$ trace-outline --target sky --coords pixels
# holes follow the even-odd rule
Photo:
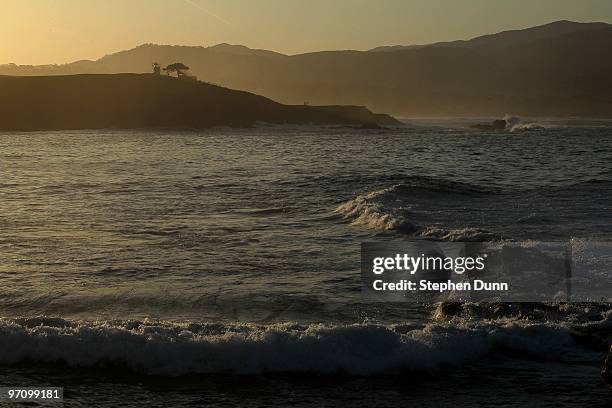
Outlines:
[[[612,22],[612,0],[171,0],[0,0],[0,63],[35,64],[64,63],[84,59],[96,59],[108,54],[146,43],[211,46],[220,43],[241,44],[291,54],[322,50],[345,49],[365,50],[383,45],[404,45],[472,38],[476,36],[511,29],[518,29],[560,20]]]

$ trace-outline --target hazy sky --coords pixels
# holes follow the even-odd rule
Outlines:
[[[478,35],[510,29],[523,28],[562,19],[612,22],[612,0],[0,0],[0,63],[13,62],[23,64],[61,63],[82,59],[96,59],[108,53],[131,48],[143,43],[210,45],[225,42],[278,51],[291,54],[317,50],[338,49],[367,49],[382,45],[425,43],[438,41],[470,38]]]

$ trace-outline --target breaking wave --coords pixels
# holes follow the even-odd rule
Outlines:
[[[116,367],[144,374],[173,376],[199,374],[315,373],[327,374],[372,375],[412,371],[428,371],[448,365],[462,365],[482,359],[493,353],[519,354],[523,358],[549,358],[559,360],[579,355],[599,353],[583,346],[575,337],[576,327],[554,323],[535,323],[524,320],[472,321],[466,320],[450,323],[433,323],[422,326],[361,324],[349,325],[301,325],[288,323],[267,325],[241,324],[210,324],[127,321],[109,321],[91,322],[42,317],[23,319],[0,319],[0,364],[41,363],[106,369]],[[603,326],[609,336],[612,322],[609,315],[595,325]]]
[[[420,195],[444,194],[444,200],[451,200],[454,195],[469,195],[484,194],[483,190],[469,185],[453,182],[445,182],[430,180],[416,180],[416,182],[398,184],[391,187],[359,195],[352,199],[338,206],[335,211],[353,224],[380,231],[395,230],[428,239],[451,241],[486,241],[500,238],[495,234],[483,229],[467,227],[463,228],[448,229],[436,225],[422,226],[411,219],[412,207],[410,201]]]
[[[541,124],[533,122],[524,122],[522,118],[515,116],[511,116],[507,115],[503,118],[506,122],[506,130],[511,132],[520,131],[526,131],[543,130],[546,128]]]

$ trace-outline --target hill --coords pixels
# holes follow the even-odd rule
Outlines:
[[[223,44],[212,47],[169,46],[146,44],[133,49],[105,56],[96,61],[83,61],[57,66],[0,66],[0,73],[15,75],[33,75],[87,73],[148,72],[152,61],[166,64],[180,60],[191,67],[191,72],[206,81],[263,95],[283,103],[294,104],[357,105],[402,116],[501,116],[505,115],[612,117],[612,52],[612,25],[604,23],[581,23],[559,21],[528,29],[507,31],[471,39],[425,45],[382,47],[369,51],[334,51],[309,53],[290,56],[263,50],[252,50],[242,46]]]
[[[401,46],[403,45],[377,47],[369,51],[378,52],[386,52],[413,49],[417,47],[432,46],[440,46],[447,47],[451,46],[468,47],[483,49],[492,48],[500,48],[517,45],[533,41],[552,38],[578,32],[597,30],[606,28],[611,26],[609,24],[597,22],[591,23],[578,23],[564,20],[554,22],[542,25],[519,30],[510,30],[497,33],[480,36],[469,40],[459,40],[448,42],[441,42],[424,45],[415,45]]]
[[[0,131],[115,128],[206,128],[214,126],[252,126],[255,122],[305,124],[371,125],[391,125],[400,123],[388,115],[374,114],[362,107],[352,106],[325,106],[283,105],[261,96],[246,92],[233,90],[193,80],[146,74],[122,74],[92,75],[82,75],[19,77],[0,75]]]

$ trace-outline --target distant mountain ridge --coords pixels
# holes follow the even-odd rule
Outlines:
[[[506,31],[465,40],[422,45],[379,47],[369,51],[330,51],[288,55],[265,50],[255,50],[239,45],[221,44],[210,47],[145,44],[130,50],[109,54],[95,61],[80,61],[64,65],[30,66],[0,65],[0,74],[15,75],[59,75],[83,73],[149,72],[152,61],[158,61],[163,65],[178,61],[185,63],[199,79],[231,88],[257,93],[287,104],[348,105],[366,106],[372,110],[404,116],[495,116],[505,115],[612,117],[612,25],[605,23],[582,23],[560,21],[526,29]]]
[[[498,33],[479,36],[468,40],[461,40],[433,43],[421,45],[407,45],[383,46],[374,48],[368,51],[377,52],[398,51],[406,49],[413,49],[417,47],[434,46],[452,46],[475,47],[485,47],[489,46],[498,47],[502,47],[511,46],[526,42],[545,39],[578,32],[602,29],[612,27],[611,24],[601,22],[583,23],[578,23],[565,20],[562,20],[543,25],[524,29],[502,31]]]
[[[243,45],[235,45],[226,43],[222,43],[213,46],[207,47],[206,50],[232,54],[237,55],[253,55],[273,57],[285,57],[286,55],[276,52],[267,50],[259,49],[252,49],[247,47]]]

